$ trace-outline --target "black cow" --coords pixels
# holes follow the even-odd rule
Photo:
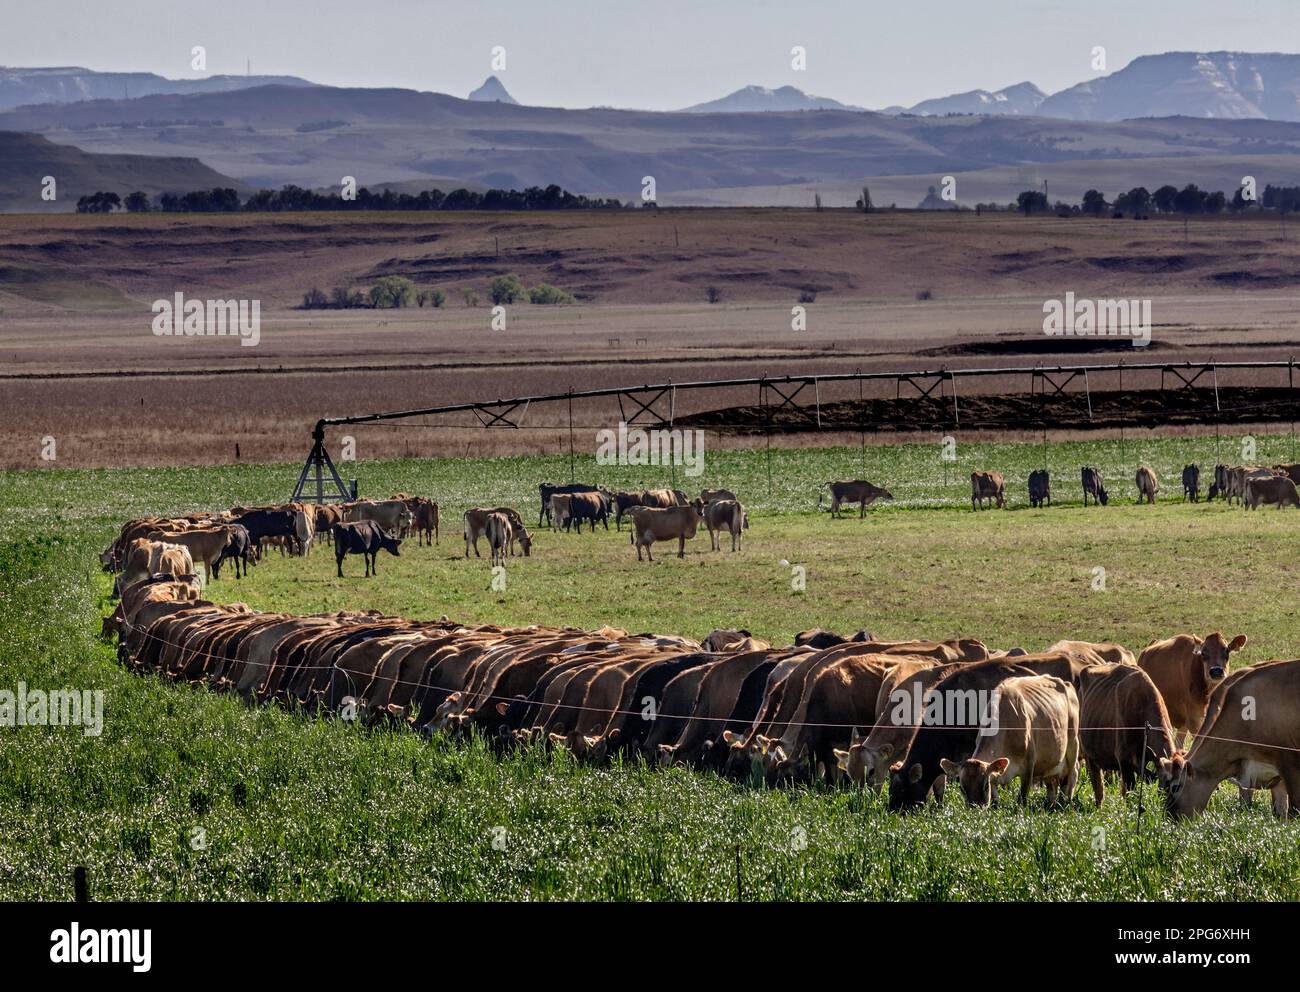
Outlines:
[[[1108,495],[1105,489],[1099,472],[1095,468],[1085,467],[1081,471],[1081,478],[1084,497],[1084,507],[1088,505],[1088,496],[1090,495],[1094,498],[1094,502],[1103,505],[1108,505]]]
[[[1209,488],[1207,495],[1207,502],[1213,501],[1216,495],[1218,495],[1226,499],[1228,495],[1227,487],[1228,477],[1228,467],[1221,463],[1215,465],[1214,474],[1214,481]]]
[[[347,554],[362,554],[366,564],[366,577],[377,573],[377,554],[382,549],[395,556],[401,556],[398,548],[403,540],[391,537],[379,524],[367,520],[348,523],[337,523],[332,530],[338,577],[343,577],[342,562]]]
[[[297,541],[295,510],[287,509],[258,509],[250,510],[231,521],[246,528],[256,558],[260,559],[262,540],[271,537],[288,537],[294,542]]]
[[[256,564],[256,549],[247,528],[237,523],[230,526],[230,536],[220,555],[213,563],[213,579],[218,578],[222,563],[229,559],[235,562],[235,578],[241,578],[241,560],[243,564],[242,573],[246,577],[249,564]]]
[[[541,504],[541,509],[539,513],[538,523],[540,527],[544,518],[549,525],[551,518],[550,497],[557,493],[595,493],[600,491],[596,486],[581,484],[558,485],[544,482],[539,485],[539,489]]]
[[[1193,502],[1199,502],[1199,467],[1195,464],[1186,464],[1182,471],[1182,482],[1185,501],[1189,499]]]
[[[597,522],[602,522],[607,531],[610,501],[605,493],[599,492],[570,494],[570,514],[564,525],[566,532],[571,526],[580,533],[583,521],[589,522],[592,533]]]
[[[1050,477],[1048,471],[1044,469],[1031,471],[1028,480],[1028,488],[1031,507],[1037,508],[1045,504],[1050,504]]]

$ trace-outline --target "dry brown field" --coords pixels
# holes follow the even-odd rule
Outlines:
[[[1300,231],[1270,216],[1132,220],[934,213],[702,209],[532,214],[0,216],[0,467],[35,467],[41,436],[57,437],[59,467],[218,462],[263,461],[300,458],[313,421],[328,416],[653,382],[893,369],[1025,366],[1043,363],[1288,359],[1299,344]],[[567,409],[531,407],[520,431],[457,430],[358,428],[366,457],[555,451],[567,445]],[[1138,351],[1124,341],[1083,353],[1042,334],[1042,303],[1071,291],[1080,297],[1151,299],[1154,347]],[[159,338],[150,333],[151,301],[180,292],[189,297],[260,299],[261,343],[251,348],[225,338]],[[364,289],[384,274],[400,274],[449,296],[443,309],[307,311],[298,308],[305,289],[347,285]],[[505,330],[491,330],[487,283],[507,271],[572,292],[579,302],[565,306],[511,305]],[[678,415],[759,401],[755,388],[678,396]],[[574,422],[584,431],[611,424],[611,405],[577,403]],[[1027,391],[1027,376],[985,379],[969,388],[991,393]],[[791,310],[804,290],[814,294],[804,331],[791,330]],[[1281,380],[1222,370],[1220,384],[1286,384]],[[822,402],[854,398],[858,388],[822,385]],[[1153,388],[1160,376],[1134,376],[1125,383]],[[720,288],[721,302],[706,302],[708,286]],[[480,305],[465,305],[465,290],[478,293]]]

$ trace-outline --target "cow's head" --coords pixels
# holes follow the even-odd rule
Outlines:
[[[518,537],[524,556],[529,558],[531,550],[532,542],[531,534],[525,529],[521,528]]]
[[[957,763],[946,758],[941,759],[940,766],[949,779],[955,779],[959,784],[968,804],[978,806],[986,806],[991,805],[995,783],[1009,767],[1009,759],[1001,756],[990,763],[972,757]]]
[[[1189,817],[1204,810],[1218,782],[1203,773],[1198,774],[1183,754],[1176,754],[1171,757],[1161,758],[1159,764],[1158,782],[1164,796],[1166,811],[1175,818],[1181,819]]]
[[[844,752],[845,757],[841,762],[841,768],[855,784],[869,788],[878,793],[882,791],[890,776],[891,761],[894,757],[894,746],[888,742],[878,745],[868,745],[865,739],[858,738],[855,728],[848,751]]]
[[[768,752],[765,758],[767,784],[771,786],[786,783],[812,782],[816,767],[809,744],[805,742],[793,756],[787,755],[784,746],[778,742]]]
[[[1211,685],[1215,684],[1225,677],[1229,668],[1229,654],[1244,647],[1248,640],[1246,635],[1238,635],[1230,642],[1226,642],[1222,634],[1216,631],[1207,636],[1193,651],[1194,656],[1201,662],[1206,682]]]
[[[1099,484],[1097,488],[1096,497],[1102,505],[1108,505],[1108,494],[1104,487]]]
[[[694,508],[697,518],[701,519],[703,518],[706,505],[702,499],[697,498],[689,503]]]
[[[918,761],[909,762],[905,760],[890,767],[890,774],[888,804],[891,811],[896,812],[913,810],[923,804],[930,787],[933,783],[933,779],[927,776],[923,765]]]
[[[880,488],[877,492],[877,498],[890,501],[894,501],[894,497],[888,489]]]
[[[395,556],[400,556],[399,546],[401,545],[403,539],[390,536],[380,529],[380,545],[382,549],[387,551]]]

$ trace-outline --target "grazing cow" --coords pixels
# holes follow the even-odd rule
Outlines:
[[[1288,477],[1250,478],[1246,485],[1246,496],[1244,503],[1246,510],[1257,509],[1260,504],[1276,505],[1279,510],[1286,506],[1294,506],[1300,508],[1300,496],[1297,492],[1296,484]]]
[[[242,575],[246,577],[249,564],[256,564],[256,553],[247,529],[240,524],[227,525],[231,533],[228,541],[221,551],[219,557],[213,562],[212,573],[214,578],[219,577],[219,572],[223,562],[233,560],[235,564],[235,577],[240,579],[242,566]]]
[[[874,725],[878,717],[876,704],[882,682],[895,661],[889,656],[868,654],[840,659],[811,674],[805,684],[803,696],[781,738],[766,749],[764,760],[767,783],[773,785],[786,781],[811,782],[821,766],[826,784],[834,784],[839,774],[836,746],[850,743],[850,730]]]
[[[1248,642],[1246,635],[1238,635],[1228,643],[1220,632],[1212,632],[1203,639],[1191,634],[1181,634],[1171,638],[1152,642],[1141,652],[1137,664],[1152,680],[1162,696],[1174,729],[1184,733],[1195,734],[1201,729],[1213,690],[1228,673],[1230,652],[1241,650]]]
[[[314,526],[315,516],[314,510],[302,504],[294,504],[295,514],[295,538],[297,546],[297,553],[302,556],[309,556],[315,532]]]
[[[964,663],[935,664],[932,658],[902,658],[883,680],[876,701],[877,721],[866,736],[861,738],[854,727],[847,751],[837,751],[835,755],[839,769],[856,785],[868,787],[879,793],[889,779],[891,764],[907,752],[921,723],[927,691]],[[937,800],[942,798],[946,779],[940,775],[932,786]]]
[[[216,579],[214,563],[221,558],[223,551],[231,539],[232,528],[229,524],[215,527],[199,528],[179,532],[156,531],[149,534],[150,540],[159,540],[181,545],[187,548],[194,564],[202,563],[211,582]]]
[[[725,529],[731,534],[732,552],[739,550],[742,529],[747,528],[748,524],[747,515],[742,505],[734,499],[721,499],[706,503],[704,519],[710,535],[712,550],[720,550],[718,532]]]
[[[1072,640],[1059,640],[1044,650],[1048,652],[1065,652],[1081,655],[1091,660],[1093,655],[1101,662],[1131,666],[1136,666],[1137,662],[1135,655],[1128,649],[1122,645],[1110,642],[1092,642]]]
[[[587,521],[592,532],[596,522],[602,522],[607,531],[608,523],[609,502],[601,492],[585,493],[559,494],[553,495],[551,501],[555,516],[555,527],[568,530],[571,523],[577,532],[581,532],[582,521]]]
[[[1103,772],[1119,774],[1122,795],[1157,769],[1160,761],[1177,753],[1173,731],[1164,702],[1155,684],[1142,669],[1125,665],[1105,664],[1086,668],[1079,676],[1080,742],[1082,754],[1086,760],[1096,805],[1101,807],[1104,797]]]
[[[703,515],[704,506],[697,500],[693,505],[664,508],[637,507],[632,510],[633,540],[636,546],[639,561],[642,560],[642,550],[644,546],[647,560],[653,561],[651,546],[656,541],[678,540],[679,546],[678,557],[683,559],[686,540],[694,538]]]
[[[1247,488],[1252,481],[1259,480],[1269,480],[1279,476],[1271,469],[1254,466],[1230,466],[1227,471],[1227,492],[1229,504],[1234,498],[1244,505],[1247,497]]]
[[[1184,500],[1189,500],[1193,502],[1199,502],[1199,466],[1195,464],[1186,464],[1182,471],[1182,481]]]
[[[149,580],[151,576],[159,574],[171,574],[179,577],[191,575],[194,570],[191,554],[187,547],[177,543],[140,538],[132,541],[126,553],[123,570],[114,583],[114,595],[123,596],[135,585]]]
[[[388,500],[364,500],[344,506],[344,522],[374,521],[388,534],[397,534],[409,530],[414,522],[410,509],[402,499],[390,499]]]
[[[1072,684],[1047,674],[1006,679],[994,690],[989,707],[996,721],[996,733],[985,733],[989,728],[982,728],[974,755],[958,763],[943,757],[940,764],[948,778],[956,778],[969,805],[989,805],[993,799],[993,782],[1021,779],[1019,803],[1026,806],[1033,783],[1046,782],[1049,805],[1057,802],[1059,787],[1063,785],[1066,802],[1073,794],[1078,772],[1080,712],[1079,700]]]
[[[830,488],[832,499],[830,510],[832,517],[839,517],[841,506],[856,503],[860,506],[860,519],[864,518],[866,507],[878,499],[893,501],[894,497],[887,489],[876,486],[866,480],[842,480],[826,482],[826,486]],[[823,496],[819,496],[818,506],[820,510]]]
[[[317,504],[315,508],[314,523],[314,531],[325,540],[332,541],[332,529],[334,524],[343,522],[343,511],[340,506],[327,504]]]
[[[235,515],[231,522],[246,527],[256,557],[260,559],[262,540],[272,537],[285,537],[296,540],[297,524],[295,511],[288,508],[254,508]]]
[[[1207,492],[1207,502],[1212,502],[1216,495],[1227,498],[1228,477],[1229,467],[1220,463],[1215,465],[1214,472],[1214,480]]]
[[[504,566],[508,548],[513,540],[513,530],[509,520],[503,513],[493,512],[488,515],[486,526],[486,532],[491,554],[491,564],[495,565],[499,564]]]
[[[478,538],[485,536],[488,517],[493,513],[502,513],[511,524],[512,536],[508,549],[510,554],[514,555],[513,542],[518,539],[525,558],[530,556],[532,540],[531,535],[525,527],[520,514],[511,507],[498,507],[494,508],[472,508],[464,514],[465,526],[464,533],[466,545],[464,556],[468,559],[471,543],[476,557],[481,557],[477,547]]]
[[[1051,502],[1050,487],[1050,475],[1046,469],[1031,471],[1028,480],[1028,488],[1031,507],[1036,508]]]
[[[1094,467],[1082,467],[1081,472],[1081,479],[1083,494],[1083,506],[1088,506],[1088,496],[1093,496],[1094,504],[1108,505],[1108,493],[1104,487],[1101,475]]]
[[[584,484],[577,484],[559,485],[543,482],[538,485],[541,503],[541,508],[539,513],[538,524],[540,526],[544,518],[551,524],[552,521],[551,497],[557,493],[562,494],[599,492],[598,487]]]
[[[688,501],[684,493],[670,489],[657,489],[620,492],[610,496],[610,508],[616,512],[616,529],[621,530],[621,523],[623,516],[628,515],[632,508],[640,506],[659,508],[687,505]]]
[[[1179,819],[1202,813],[1220,782],[1230,779],[1243,789],[1266,787],[1273,789],[1275,813],[1292,816],[1300,814],[1300,719],[1296,701],[1300,699],[1300,660],[1266,662],[1235,673],[1216,690],[1202,731],[1187,754],[1163,759],[1160,764],[1160,783],[1169,813]]]
[[[1284,475],[1300,487],[1300,463],[1285,463],[1273,466],[1273,471],[1280,475]]]
[[[706,504],[717,500],[737,500],[737,496],[728,489],[705,489],[701,491],[700,500]]]
[[[889,809],[893,811],[913,810],[923,804],[936,785],[936,780],[945,774],[939,761],[946,759],[959,762],[973,754],[978,743],[978,702],[1008,678],[1041,674],[1000,659],[960,666],[935,683],[931,690],[938,703],[935,717],[928,717],[930,708],[927,702],[927,718],[923,719],[901,762],[891,767],[888,798]]]
[[[1137,492],[1137,504],[1145,503],[1154,504],[1156,495],[1159,490],[1157,478],[1153,470],[1145,464],[1137,469],[1135,476],[1135,481]]]
[[[440,519],[438,503],[428,499],[416,497],[417,504],[413,511],[414,525],[419,543],[431,545],[440,542],[439,525]]]
[[[769,647],[765,642],[757,641],[748,630],[735,630],[715,629],[700,643],[703,650],[716,653],[733,652],[740,650],[757,650]]]
[[[402,539],[392,537],[378,524],[370,519],[336,524],[333,529],[333,536],[338,577],[343,577],[342,562],[347,554],[362,554],[365,561],[367,577],[377,573],[377,556],[380,550],[384,550],[395,556],[400,556],[399,548]]]
[[[972,493],[971,500],[973,510],[983,506],[985,500],[992,500],[997,508],[1005,508],[1004,485],[1004,479],[1002,473],[994,471],[978,471],[971,474]]]

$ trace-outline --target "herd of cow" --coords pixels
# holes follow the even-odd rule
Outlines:
[[[208,601],[181,555],[166,548],[157,562],[136,563],[133,552],[152,535],[179,538],[216,529],[205,515],[191,518],[129,522],[102,558],[107,569],[121,562],[116,610],[104,621],[104,636],[117,636],[119,661],[133,669],[237,694],[249,702],[273,701],[373,723],[404,723],[420,731],[483,735],[502,751],[536,740],[600,765],[619,755],[665,765],[684,765],[774,786],[818,780],[887,789],[891,810],[917,808],[954,778],[973,805],[996,801],[995,783],[1019,778],[1022,803],[1036,783],[1047,786],[1049,802],[1073,795],[1080,760],[1086,761],[1096,804],[1104,798],[1103,774],[1118,774],[1121,790],[1157,776],[1172,814],[1201,812],[1221,781],[1272,789],[1275,812],[1292,816],[1300,805],[1300,661],[1271,661],[1229,672],[1229,658],[1247,639],[1185,634],[1149,644],[1139,657],[1116,644],[1061,641],[1038,653],[992,650],[976,639],[886,642],[863,631],[849,638],[819,630],[803,632],[787,647],[773,647],[742,631],[713,631],[701,644],[680,636],[534,626],[519,628],[399,619],[372,612],[297,616]],[[244,529],[255,548],[266,533],[268,509],[231,510],[228,524]],[[336,546],[351,524],[382,525],[353,505],[332,528]],[[216,564],[224,550],[215,541],[197,553]],[[1179,750],[1180,734],[1192,734],[1191,748]],[[399,499],[411,522],[419,515]]]
[[[413,533],[422,545],[440,541],[440,513],[437,501],[401,493],[387,500],[360,500],[336,504],[292,503],[129,520],[115,541],[100,555],[103,568],[116,574],[115,593],[145,576],[164,572],[188,576],[201,564],[209,582],[218,579],[224,562],[233,560],[236,578],[259,560],[267,547],[279,547],[282,553],[306,556],[318,537],[334,546],[338,576],[343,578],[343,563],[349,553],[363,556],[366,577],[376,573],[380,550],[400,557],[400,544]],[[639,556],[653,560],[651,546],[657,542],[677,540],[679,557],[684,557],[686,540],[694,538],[702,521],[709,531],[713,550],[720,550],[719,534],[729,533],[732,551],[739,550],[743,530],[749,528],[748,514],[731,491],[708,488],[693,500],[679,490],[667,489],[612,493],[598,486],[541,484],[538,524],[546,520],[557,529],[580,531],[585,521],[591,530],[614,515],[619,531],[625,515],[632,521],[631,538]],[[464,513],[465,557],[481,557],[478,541],[485,538],[494,566],[518,551],[529,557],[534,539],[516,508],[471,508]]]
[[[1214,480],[1207,491],[1207,501],[1212,501],[1218,495],[1230,504],[1235,499],[1247,509],[1257,509],[1260,505],[1293,506],[1300,508],[1300,494],[1296,491],[1300,478],[1300,462],[1269,467],[1215,465]],[[1003,509],[1006,504],[1004,476],[996,471],[972,472],[972,509],[983,507],[986,500]],[[1084,466],[1081,470],[1081,483],[1085,507],[1091,497],[1096,504],[1106,505],[1110,499],[1098,469]],[[1134,474],[1138,503],[1154,504],[1159,488],[1157,475],[1149,466],[1141,465]],[[1028,493],[1031,506],[1036,508],[1051,502],[1050,476],[1047,470],[1034,470],[1028,476]],[[1183,498],[1192,502],[1200,501],[1200,470],[1197,464],[1186,464],[1182,471]],[[879,495],[893,499],[884,489],[873,493],[863,491],[862,509]],[[832,489],[851,485],[871,487],[869,483],[830,483]],[[845,501],[859,502],[857,497]]]

